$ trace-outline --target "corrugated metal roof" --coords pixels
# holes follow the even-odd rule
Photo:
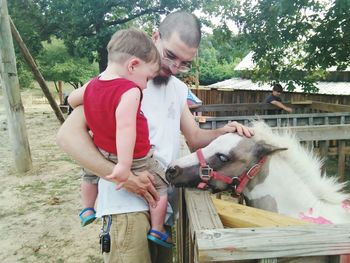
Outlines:
[[[208,88],[212,88],[234,90],[252,90],[271,91],[272,89],[271,85],[267,84],[259,85],[258,83],[254,83],[249,79],[233,78],[207,86]],[[350,95],[350,82],[318,82],[314,85],[320,90],[316,94],[339,95]],[[297,86],[294,92],[299,92],[303,93],[301,86]],[[282,86],[284,86],[282,82]]]

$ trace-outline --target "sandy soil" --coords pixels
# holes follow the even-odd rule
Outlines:
[[[55,143],[55,136],[60,125],[49,105],[40,93],[33,94],[31,90],[22,92],[22,98],[25,110],[26,123],[34,169],[24,174],[17,173],[14,164],[7,127],[7,119],[4,104],[4,99],[0,89],[0,205],[0,262],[103,262],[99,249],[98,236],[100,228],[100,220],[86,227],[81,227],[78,215],[81,208],[80,201],[80,168],[65,154],[59,150]]]

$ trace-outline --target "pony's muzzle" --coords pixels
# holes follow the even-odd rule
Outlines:
[[[167,180],[171,183],[173,183],[173,181],[177,176],[179,173],[179,167],[175,166],[176,167],[168,167],[165,173],[166,177]]]

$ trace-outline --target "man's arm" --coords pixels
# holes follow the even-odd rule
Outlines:
[[[88,132],[88,128],[86,122],[84,114],[83,107],[79,105],[65,121],[60,128],[57,135],[57,143],[60,148],[69,155],[82,166],[90,170],[97,175],[103,178],[111,173],[115,164],[104,158],[93,143],[91,137]],[[130,176],[128,181],[124,184],[124,188],[129,191],[142,196],[146,199],[151,206],[155,206],[155,200],[159,200],[159,196],[152,183],[153,181],[153,176],[147,172],[138,174],[138,176]]]
[[[284,105],[283,103],[275,100],[271,101],[270,103],[290,113],[294,110],[293,109]]]
[[[185,108],[182,113],[181,118],[181,130],[186,139],[189,146],[192,150],[200,148],[205,146],[209,144],[213,140],[219,136],[226,133],[233,132],[237,132],[239,135],[249,137],[253,136],[254,133],[248,128],[236,122],[232,122],[227,124],[223,127],[218,129],[212,130],[206,130],[199,128],[192,115],[187,105],[185,105]]]

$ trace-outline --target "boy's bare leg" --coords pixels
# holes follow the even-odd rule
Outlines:
[[[81,185],[81,194],[82,198],[83,208],[94,208],[98,192],[98,186],[99,185],[88,182],[83,181]],[[82,217],[85,217],[90,215],[94,213],[94,212],[90,210],[86,210],[82,215]]]
[[[160,196],[160,200],[158,202],[156,207],[154,208],[150,207],[151,225],[151,229],[164,233],[165,233],[165,231],[164,224],[168,201],[167,194]],[[150,235],[152,235],[158,238],[160,237],[158,235],[154,233],[150,233]],[[171,243],[171,238],[169,235],[169,237],[166,241],[166,242]]]

